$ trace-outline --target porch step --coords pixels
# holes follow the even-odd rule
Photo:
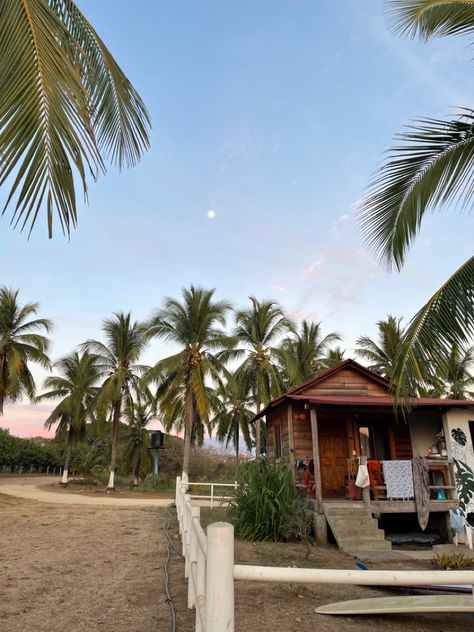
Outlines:
[[[392,547],[391,542],[385,539],[384,531],[378,528],[378,522],[364,506],[351,506],[346,508],[339,505],[336,506],[328,504],[323,507],[327,521],[339,547],[346,552],[351,552],[360,550],[371,551],[390,551]]]

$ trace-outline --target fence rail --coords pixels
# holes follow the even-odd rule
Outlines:
[[[216,522],[209,525],[205,534],[200,522],[200,507],[193,504],[191,495],[187,493],[189,483],[184,482],[178,477],[176,483],[176,506],[180,532],[182,540],[182,550],[185,561],[185,576],[188,580],[188,607],[196,610],[195,632],[234,632],[234,581],[267,581],[289,583],[335,584],[370,586],[424,586],[437,584],[450,585],[466,584],[474,587],[474,571],[376,571],[312,569],[239,565],[234,564],[234,527],[226,522]],[[235,483],[224,486],[235,487]]]

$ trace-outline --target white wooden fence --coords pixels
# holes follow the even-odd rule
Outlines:
[[[200,507],[192,503],[192,497],[187,493],[188,485],[178,477],[176,483],[176,506],[180,532],[182,539],[182,550],[185,561],[185,576],[188,580],[188,607],[196,610],[195,632],[234,632],[234,580],[257,581],[272,581],[288,583],[339,584],[366,586],[425,586],[437,584],[450,585],[466,584],[474,586],[474,571],[382,571],[338,570],[238,565],[234,564],[234,530],[231,524],[224,522],[213,523],[207,526],[207,536],[200,523]],[[233,483],[228,487],[236,487]]]

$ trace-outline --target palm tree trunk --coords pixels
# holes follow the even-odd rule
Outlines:
[[[255,433],[256,431],[256,459],[260,459],[261,453],[261,419],[259,418],[256,422]],[[256,406],[257,414],[259,414],[261,407],[260,397],[261,396],[257,395],[256,400]]]
[[[239,422],[236,427],[235,447],[236,468],[236,472],[238,470],[239,462]]]
[[[139,482],[141,463],[141,447],[139,447],[136,452],[135,454],[134,475],[134,481],[133,485],[138,488]]]
[[[112,423],[111,460],[109,481],[106,489],[115,489],[115,475],[117,452],[118,444],[119,428],[119,424],[121,413],[121,399],[114,403],[113,416]]]
[[[71,442],[68,440],[67,450],[65,462],[62,477],[61,484],[65,486],[67,486],[68,482],[68,473],[69,467],[72,448]]]
[[[185,396],[185,431],[184,444],[183,467],[182,478],[186,483],[189,479],[189,466],[191,447],[191,441],[194,419],[194,405],[193,396],[190,385],[187,384]]]

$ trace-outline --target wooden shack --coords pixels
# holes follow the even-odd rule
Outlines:
[[[416,511],[414,498],[391,498],[386,495],[383,482],[365,491],[364,500],[358,504],[347,500],[350,473],[348,467],[350,462],[381,461],[409,461],[418,456],[425,457],[430,465],[431,489],[430,512],[446,512],[458,506],[452,460],[448,441],[445,450],[437,451],[435,446],[440,443],[440,437],[449,432],[449,414],[454,410],[462,408],[474,416],[474,402],[425,398],[412,399],[408,416],[396,415],[387,380],[350,358],[319,374],[307,382],[272,400],[258,415],[265,417],[267,426],[267,453],[270,461],[288,463],[297,482],[297,465],[314,459],[314,501],[316,512],[328,516],[337,505],[338,511],[352,510],[362,505],[372,513],[412,513]]]

